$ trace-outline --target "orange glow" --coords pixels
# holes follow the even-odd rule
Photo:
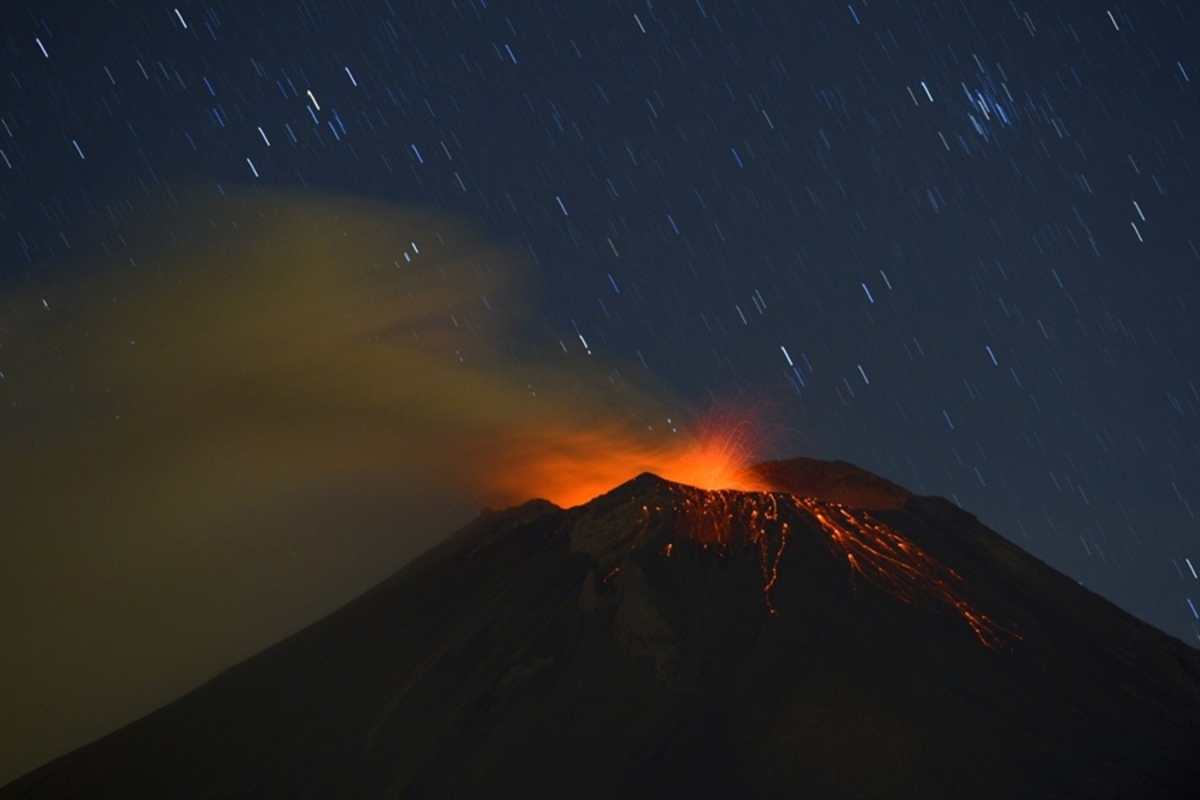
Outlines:
[[[534,496],[543,497],[563,507],[578,506],[647,471],[672,482],[709,490],[767,491],[770,487],[747,469],[758,457],[752,442],[753,428],[749,422],[713,417],[701,424],[699,434],[676,433],[659,435],[657,442],[640,431],[614,425],[598,430],[558,429],[522,430],[504,447],[484,479],[486,492],[499,504],[522,501]]]

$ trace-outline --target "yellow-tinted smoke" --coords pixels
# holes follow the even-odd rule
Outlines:
[[[0,783],[140,715],[353,597],[462,524],[485,506],[505,506],[540,495],[566,506],[584,501],[645,470],[701,486],[729,485],[743,457],[736,438],[700,440],[688,434],[682,413],[632,367],[570,353],[527,315],[521,258],[444,216],[362,202],[277,194],[200,202],[121,227],[128,248],[105,263],[82,264],[82,277],[58,287],[8,293],[3,306],[0,589]]]

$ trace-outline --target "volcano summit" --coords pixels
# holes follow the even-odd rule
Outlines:
[[[889,797],[1190,796],[1200,775],[1200,653],[1134,618],[1038,561],[944,499],[918,496],[845,463],[800,459],[759,465],[753,472],[772,492],[704,491],[645,474],[584,505],[565,510],[539,499],[502,512],[489,512],[352,603],[131,725],[44,766],[0,790],[0,797],[103,796],[884,796]]]

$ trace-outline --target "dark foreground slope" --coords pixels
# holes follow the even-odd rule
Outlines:
[[[454,537],[343,609],[128,727],[51,763],[0,790],[2,797],[450,796],[879,796],[888,797],[1191,796],[1200,777],[1200,653],[1146,625],[1037,561],[944,500],[916,496],[847,465],[800,460],[763,467],[780,488],[871,508],[873,517],[962,577],[964,597],[1008,631],[992,648],[946,603],[905,603],[854,571],[808,507],[765,496],[721,496],[734,540],[723,548],[697,544],[696,492],[645,474],[584,506],[565,511],[539,500],[501,513],[486,513]],[[764,595],[764,558],[785,537],[768,600]],[[772,514],[773,546],[763,549],[746,529]]]

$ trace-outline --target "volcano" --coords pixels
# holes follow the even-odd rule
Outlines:
[[[797,459],[760,465],[753,472],[772,492],[705,491],[644,474],[583,505],[566,510],[541,500],[482,516],[345,607],[121,730],[47,764],[1,789],[2,797],[427,796],[857,796],[890,797],[1191,796],[1200,774],[1200,652],[1143,623],[1027,554],[948,501],[919,496],[844,462]]]

